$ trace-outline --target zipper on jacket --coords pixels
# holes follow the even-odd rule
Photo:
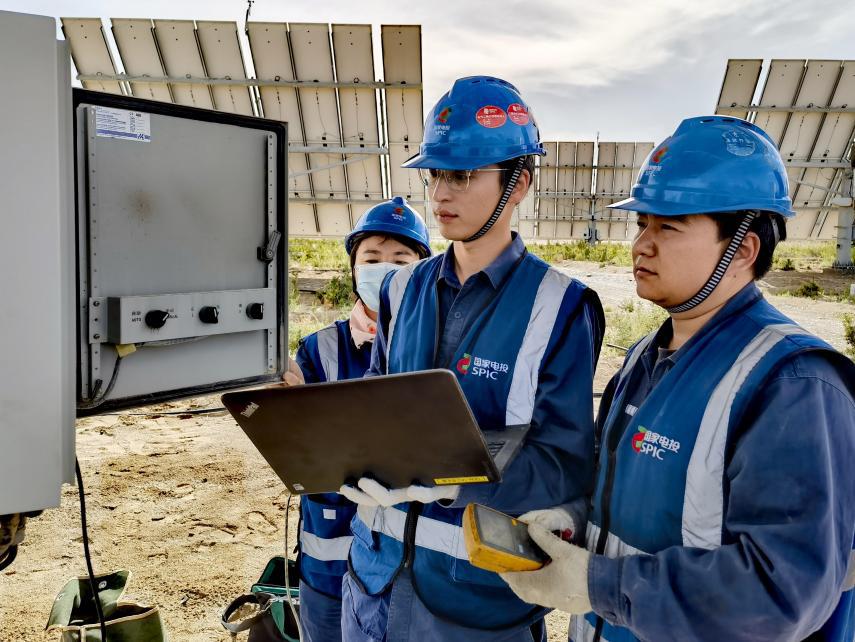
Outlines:
[[[403,543],[404,547],[403,556],[403,568],[411,568],[413,563],[415,551],[415,539],[418,519],[424,505],[418,502],[410,502],[407,513],[403,537]]]
[[[607,442],[606,446],[608,455],[605,481],[600,504],[601,518],[601,528],[595,550],[595,554],[602,555],[605,549],[610,526],[610,506],[616,472],[616,451],[621,439],[629,423],[625,422],[621,430],[610,430],[606,437]],[[602,617],[597,616],[594,638],[594,642],[600,642],[604,621]]]

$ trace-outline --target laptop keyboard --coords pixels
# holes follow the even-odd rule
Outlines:
[[[491,441],[487,443],[487,449],[491,456],[495,458],[496,456],[502,449],[507,442],[504,440],[500,440],[496,441]]]

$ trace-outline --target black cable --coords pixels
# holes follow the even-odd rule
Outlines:
[[[79,461],[75,457],[75,470],[78,488],[81,513],[81,521],[83,542],[85,559],[93,598],[101,632],[101,640],[105,642],[107,641],[105,620],[100,601],[98,597],[98,588],[96,584],[90,553],[88,535],[84,493],[84,489]]]
[[[10,545],[6,552],[0,557],[0,572],[6,568],[13,563],[17,556],[18,549],[17,545]]]
[[[98,392],[100,389],[102,381],[100,379],[95,382],[92,398],[89,399],[77,405],[78,410],[86,410],[96,408],[103,404],[112,391],[116,383],[123,357],[117,356],[111,377],[107,387],[103,393],[99,397]]]
[[[142,413],[119,412],[109,413],[99,413],[98,417],[113,416],[141,416],[145,417],[154,416],[167,416],[196,415],[209,414],[217,412],[222,412],[228,410],[224,407],[213,407],[215,408],[181,410],[173,411],[154,411]]]

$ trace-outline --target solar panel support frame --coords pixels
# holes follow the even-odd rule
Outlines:
[[[855,266],[852,259],[852,248],[855,241],[855,207],[853,207],[853,197],[855,197],[855,158],[853,158],[852,165],[844,174],[840,193],[844,202],[848,200],[848,206],[838,206],[837,241],[837,255],[834,267],[838,268],[851,269]]]
[[[855,107],[818,107],[813,105],[805,106],[796,106],[784,107],[756,105],[739,105],[735,104],[729,105],[720,105],[717,106],[717,110],[743,110],[751,112],[786,112],[829,113],[833,114],[842,113],[855,113]]]
[[[184,76],[133,76],[126,74],[77,74],[77,79],[81,81],[105,81],[163,83],[195,84],[261,87],[270,86],[304,88],[344,88],[369,89],[402,88],[400,83],[377,81],[354,82],[338,81],[315,81],[247,78],[248,79],[227,78],[215,78]],[[406,89],[422,89],[422,83],[406,83]]]

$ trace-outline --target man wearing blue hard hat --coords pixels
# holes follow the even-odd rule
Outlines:
[[[521,238],[511,231],[511,214],[530,188],[535,156],[544,154],[532,112],[513,85],[496,78],[480,76],[458,79],[428,115],[421,151],[403,165],[421,171],[441,234],[452,243],[445,254],[406,267],[387,277],[381,290],[377,334],[369,374],[388,374],[445,367],[455,373],[481,429],[499,430],[508,426],[531,425],[523,447],[504,472],[502,483],[390,489],[366,477],[340,491],[360,506],[352,523],[353,541],[343,588],[342,631],[347,641],[411,640],[476,642],[480,640],[527,641],[545,639],[543,620],[546,610],[519,600],[498,576],[469,564],[461,527],[464,506],[474,501],[514,515],[582,498],[591,481],[593,458],[592,378],[603,335],[603,311],[592,290],[527,253]]]
[[[431,255],[428,231],[420,215],[399,196],[389,201],[376,205],[363,214],[345,240],[345,248],[350,258],[353,287],[358,299],[348,319],[336,322],[302,339],[297,352],[296,359],[306,384],[363,377],[370,365],[371,350],[375,336],[380,285],[388,273]],[[333,642],[341,639],[341,578],[347,570],[347,557],[350,546],[350,522],[356,511],[355,505],[337,493],[304,496],[301,500],[301,516],[299,564],[301,576],[300,590],[301,606],[299,613],[303,640],[309,642]]]
[[[584,548],[557,539],[542,526],[562,520],[561,507],[520,518],[530,522],[529,533],[553,560],[539,571],[501,575],[522,599],[573,613],[572,641],[696,640],[729,641],[853,640],[852,561],[855,519],[855,366],[828,344],[807,332],[766,302],[754,283],[768,271],[776,243],[786,237],[785,219],[793,216],[784,164],[772,140],[756,125],[733,118],[716,116],[688,119],[646,159],[630,198],[612,206],[638,212],[638,230],[632,247],[638,295],[664,308],[671,316],[660,329],[636,343],[606,390],[598,416],[598,466]]]

